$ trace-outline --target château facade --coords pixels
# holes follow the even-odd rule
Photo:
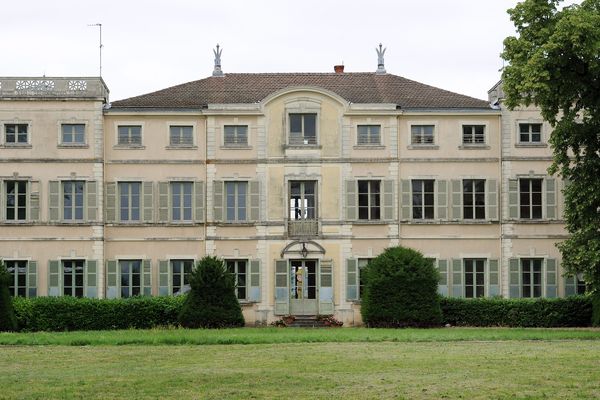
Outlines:
[[[296,73],[228,74],[215,67],[214,76],[112,103],[102,78],[0,78],[0,256],[13,274],[13,294],[21,296],[83,296],[101,298],[172,295],[184,290],[193,263],[206,255],[220,256],[237,279],[237,292],[248,324],[265,324],[284,315],[333,314],[347,325],[360,324],[361,267],[388,247],[400,245],[418,249],[434,261],[440,272],[439,293],[460,297],[563,297],[584,289],[576,279],[563,277],[556,242],[565,238],[561,181],[545,172],[551,161],[550,128],[535,109],[507,110],[503,105],[501,83],[493,87],[485,101],[435,88],[385,72],[382,62],[376,73],[347,73],[338,65],[335,73]]]

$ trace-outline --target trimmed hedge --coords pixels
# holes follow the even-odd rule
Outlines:
[[[17,329],[17,323],[14,311],[12,297],[9,288],[11,276],[8,272],[1,259],[0,261],[0,332],[5,331],[13,331]]]
[[[444,324],[455,326],[492,327],[496,326],[513,327],[583,327],[590,326],[592,321],[592,298],[588,296],[573,296],[565,298],[545,299],[513,299],[491,298],[466,299],[458,298],[441,298],[441,305]]]
[[[596,327],[600,327],[600,290],[596,290],[592,296],[593,307],[592,324],[592,325]]]
[[[99,299],[77,298],[67,296],[61,297],[14,298],[14,307],[19,329],[23,331],[59,331],[127,329],[131,328],[144,329],[160,326],[178,325],[177,317],[186,296],[168,297],[137,297],[125,299]]]

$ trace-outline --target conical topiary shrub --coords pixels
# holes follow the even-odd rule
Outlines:
[[[14,311],[11,294],[9,288],[11,276],[8,272],[2,261],[0,259],[0,331],[13,331],[17,330],[17,323]]]
[[[243,326],[244,320],[240,305],[236,295],[236,288],[234,276],[226,271],[223,261],[215,257],[207,256],[198,262],[191,274],[189,280],[191,289],[187,296],[179,316],[179,322],[183,327],[194,328],[219,328]]]

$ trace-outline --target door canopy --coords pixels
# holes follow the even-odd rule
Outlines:
[[[324,248],[319,244],[311,240],[297,240],[291,242],[285,246],[281,252],[281,258],[284,258],[284,254],[298,254],[302,258],[306,258],[310,255],[315,254],[325,254],[326,252]]]

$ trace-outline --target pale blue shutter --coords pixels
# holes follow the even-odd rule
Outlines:
[[[519,196],[518,179],[508,179],[508,183],[509,217],[511,219],[519,219]]]
[[[151,261],[146,259],[142,261],[142,294],[145,296],[152,296],[152,280]]]
[[[333,290],[333,260],[323,260],[320,262],[319,275],[320,286],[319,291],[319,314],[326,315],[330,315],[334,313]]]
[[[213,220],[218,223],[224,219],[223,214],[223,181],[219,181],[215,180],[213,183]]]
[[[275,260],[275,306],[274,315],[285,315],[289,314],[289,275],[288,260]]]
[[[348,301],[355,301],[359,299],[359,280],[358,259],[347,259],[346,262],[347,267],[346,270],[346,297]]]
[[[556,179],[552,178],[545,179],[546,189],[546,218],[553,220],[557,218],[556,185]]]
[[[462,218],[462,180],[451,180],[452,197],[451,216],[451,220],[461,220]]]
[[[557,264],[556,259],[550,259],[550,258],[546,260],[546,298],[553,298],[557,297]]]
[[[169,261],[165,260],[159,260],[158,265],[159,263],[159,289],[158,296],[166,296],[172,294],[172,282],[170,270]]]
[[[118,274],[118,266],[116,260],[106,260],[106,287],[107,289],[106,294],[106,298],[111,299],[120,297],[120,280]]]
[[[159,222],[164,223],[169,222],[169,202],[170,204],[169,197],[169,192],[170,182],[158,182],[158,218]]]
[[[61,217],[60,208],[60,181],[48,181],[48,193],[49,215],[49,222],[56,222],[60,221],[60,215]]]
[[[395,215],[395,194],[394,196],[395,189],[395,185],[393,180],[382,180],[383,190],[383,219],[388,220],[393,220]]]
[[[194,181],[194,218],[195,222],[204,222],[204,204],[205,198],[204,181]]]
[[[499,279],[499,259],[489,259],[488,262],[488,294],[489,297],[500,296]]]
[[[401,180],[401,214],[402,220],[410,220],[412,217],[412,213],[411,211],[412,207],[411,184],[411,180]]]
[[[40,182],[37,180],[33,180],[28,182],[28,195],[29,193],[28,200],[29,204],[28,205],[28,220],[33,221],[38,221],[40,218]]]
[[[97,264],[98,264],[96,260],[87,260],[85,267],[85,297],[92,298],[98,298],[97,281],[98,273],[97,268]]]
[[[106,222],[116,222],[117,218],[117,210],[116,206],[117,194],[117,183],[113,182],[107,182],[105,188],[105,214]]]
[[[143,223],[149,223],[153,222],[154,218],[153,189],[153,182],[142,182],[143,190]]]
[[[97,191],[98,183],[95,181],[87,181],[85,186],[86,194],[86,202],[87,202],[86,206],[87,218],[86,216],[87,221],[94,221],[98,220],[98,189]]]
[[[62,277],[60,265],[60,261],[56,260],[50,260],[48,263],[48,296],[60,296],[63,294],[61,285]]]
[[[497,184],[497,180],[493,179],[486,180],[486,197],[487,219],[490,220],[498,220],[498,201]]]
[[[443,259],[439,259],[437,262],[437,268],[439,272],[438,293],[443,296],[448,296],[449,292],[448,281],[448,260]]]
[[[437,214],[437,219],[445,220],[448,219],[448,200],[447,187],[448,185],[446,180],[436,180]]]
[[[249,293],[248,300],[252,302],[260,302],[261,300],[260,270],[260,260],[256,259],[254,260],[250,260]]]
[[[521,290],[520,263],[519,259],[515,258],[511,258],[509,261],[509,298],[521,298]]]
[[[249,220],[254,221],[260,221],[260,186],[259,181],[248,181],[248,188],[249,194],[248,198],[249,204]]]
[[[27,265],[27,297],[32,298],[37,297],[37,261],[29,261]]]
[[[357,208],[357,180],[345,180],[345,207],[346,205],[345,214],[345,219],[350,221],[358,219]]]
[[[462,263],[462,259],[452,259],[452,297],[464,297],[463,291],[463,278]]]

